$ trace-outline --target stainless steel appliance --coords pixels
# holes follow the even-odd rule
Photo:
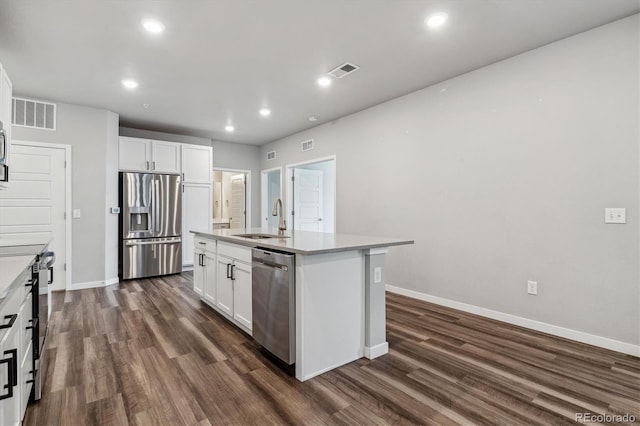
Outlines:
[[[34,385],[32,391],[33,399],[37,400],[41,399],[42,391],[42,385],[45,359],[44,352],[44,347],[48,332],[48,322],[51,312],[51,293],[49,287],[53,282],[54,278],[53,265],[55,262],[55,254],[50,251],[46,251],[38,256],[32,270],[32,280],[35,284],[32,288],[33,313],[34,319],[32,320],[33,334]]]
[[[253,338],[268,351],[287,364],[295,364],[295,254],[283,253],[260,248],[253,248],[252,253],[252,328]]]
[[[177,273],[182,271],[182,242],[181,238],[182,204],[181,179],[178,175],[120,172],[120,232],[121,238],[119,251],[120,278],[129,279]]]
[[[8,154],[8,140],[6,131],[2,122],[0,120],[0,182],[8,182],[9,177],[9,173],[8,166],[6,162]]]

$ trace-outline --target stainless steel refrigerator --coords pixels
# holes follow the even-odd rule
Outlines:
[[[181,238],[182,206],[181,177],[176,175],[120,172],[120,229],[119,270],[121,279],[129,279],[177,273],[182,271],[182,242]]]

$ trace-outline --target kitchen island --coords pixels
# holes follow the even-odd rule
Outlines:
[[[194,289],[201,294],[203,300],[222,313],[247,333],[251,333],[250,286],[250,248],[261,248],[295,255],[295,375],[298,380],[303,381],[363,357],[371,359],[388,353],[386,338],[384,264],[388,247],[414,243],[410,240],[343,234],[335,234],[298,231],[285,231],[284,235],[277,235],[277,231],[254,228],[250,229],[220,229],[210,233],[194,232],[196,236],[195,248],[198,267],[194,266]],[[221,255],[225,260],[235,256],[239,277],[235,289],[237,293],[233,302],[223,302],[226,292],[219,284],[224,281],[223,266],[229,260],[219,261]],[[204,278],[207,272],[197,272],[206,265],[217,265],[218,271],[208,271],[217,279]],[[239,235],[272,234],[271,238],[253,239]]]

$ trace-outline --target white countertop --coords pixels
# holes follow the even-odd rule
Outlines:
[[[0,276],[0,295],[3,295],[0,301],[6,297],[5,292],[13,283],[25,270],[34,261],[35,255],[25,255],[21,256],[0,257]]]
[[[301,231],[285,231],[283,237],[277,237],[277,230],[271,229],[267,231],[261,228],[237,228],[235,229],[220,229],[207,233],[192,231],[196,235],[207,238],[234,243],[251,247],[262,247],[287,252],[307,255],[376,248],[400,245],[413,244],[414,240],[359,235],[324,233]],[[273,234],[276,238],[260,239],[252,239],[235,236],[239,234],[254,234],[252,233]]]

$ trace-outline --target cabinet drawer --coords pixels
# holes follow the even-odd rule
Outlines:
[[[230,244],[222,242],[218,242],[218,253],[236,260],[251,264],[251,249],[252,248],[235,244]]]
[[[196,236],[194,239],[194,246],[196,249],[200,249],[211,253],[216,253],[216,240],[213,240]]]

